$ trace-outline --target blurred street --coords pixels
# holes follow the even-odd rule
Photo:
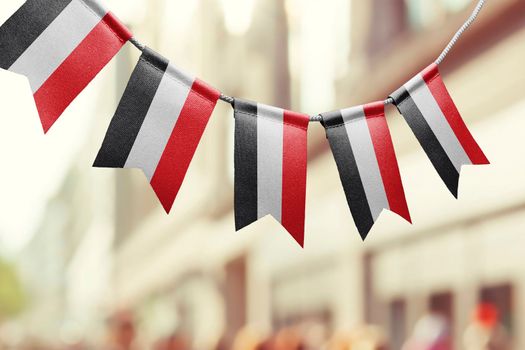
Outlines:
[[[315,122],[310,126],[305,250],[301,249],[277,222],[269,217],[235,233],[233,207],[233,110],[220,101],[202,140],[170,215],[166,215],[143,173],[138,170],[110,170],[91,167],[117,105],[141,52],[128,43],[63,115],[48,135],[44,136],[26,78],[0,70],[1,117],[4,122],[0,132],[0,304],[0,350],[318,350],[525,350],[525,106],[525,0],[490,0],[478,18],[440,67],[445,82],[468,126],[493,165],[463,168],[458,201],[449,193],[402,117],[392,105],[386,110],[414,225],[386,211],[363,243],[352,220],[323,127]],[[383,99],[434,60],[474,8],[474,0],[105,0],[101,1],[132,29],[136,37],[183,68],[227,94],[313,115]],[[0,1],[0,24],[15,12],[24,0]]]

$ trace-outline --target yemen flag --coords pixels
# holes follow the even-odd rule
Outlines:
[[[199,80],[182,72],[153,50],[146,47],[132,75],[107,132],[105,139],[94,164],[95,167],[123,168],[137,168],[142,169],[161,202],[166,212],[170,211],[194,154],[221,93]]]
[[[235,211],[236,229],[239,230],[264,217],[270,215],[280,222],[300,245],[304,247],[305,204],[306,190],[307,154],[307,131],[309,123],[309,116],[292,112],[258,103],[239,99],[235,99],[234,103],[235,115]]]
[[[410,216],[401,179],[396,156],[384,112],[384,102],[378,102],[370,104],[324,114],[323,122],[334,157],[337,164],[341,180],[352,215],[361,236],[364,240],[384,209],[390,210],[411,222]]]
[[[68,106],[83,90],[106,64],[115,56],[124,44],[133,34],[111,13],[106,10],[95,0],[27,0],[16,13],[0,27],[0,67],[26,76],[30,84],[40,116],[44,131],[47,132]]]
[[[449,93],[439,73],[438,65],[432,64],[391,95],[400,112],[404,117],[440,176],[454,196],[458,197],[459,176],[463,165],[476,165],[489,164],[488,160],[468,129]]]

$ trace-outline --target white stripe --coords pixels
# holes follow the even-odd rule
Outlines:
[[[472,163],[452,129],[429,88],[421,75],[418,75],[410,80],[405,86],[415,104],[425,119],[458,172],[461,172],[461,165],[470,165]]]
[[[390,209],[374,147],[363,106],[359,106],[341,111],[347,133],[359,171],[370,209],[374,222],[378,219],[383,209]]]
[[[184,85],[191,88],[196,78],[180,70],[174,65],[170,63],[167,68],[166,72],[171,78],[175,80],[174,82]]]
[[[174,68],[170,64],[162,79],[143,123],[126,162],[125,168],[139,168],[143,170],[149,181],[151,181],[166,146],[186,101],[191,90],[192,83],[191,78],[183,75]],[[175,77],[180,77],[184,76],[187,83],[183,83]]]
[[[73,0],[13,64],[8,70],[27,76],[33,92],[34,94],[101,20],[101,8],[91,9],[81,0]]]
[[[283,151],[283,128],[284,110],[262,104],[258,104],[257,119],[257,166],[258,212],[258,219],[270,214],[277,220],[281,222],[282,210],[282,173]]]

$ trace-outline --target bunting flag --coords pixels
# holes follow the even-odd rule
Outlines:
[[[143,171],[166,212],[170,212],[210,118],[219,99],[233,104],[235,112],[235,221],[237,231],[268,215],[273,216],[303,248],[304,243],[307,166],[307,134],[310,121],[322,121],[334,156],[349,207],[361,237],[365,240],[383,210],[389,210],[411,222],[396,155],[385,115],[385,103],[394,103],[406,120],[440,176],[454,196],[458,196],[459,176],[463,165],[490,164],[468,129],[443,82],[438,68],[463,33],[475,20],[484,4],[484,0],[479,1],[471,16],[454,36],[437,60],[391,95],[389,100],[327,113],[314,117],[258,103],[226,96],[202,81],[181,71],[158,53],[140,43],[125,26],[96,0],[27,0],[0,28],[0,67],[27,77],[46,134],[66,109],[128,41],[142,52],[110,124],[99,152],[94,162],[94,167],[115,168],[137,168]]]
[[[332,151],[339,171],[340,177],[353,218],[360,234],[364,240],[384,209],[394,212],[410,222],[411,221],[392,140],[385,117],[383,101],[328,113],[322,114],[323,122]]]
[[[438,65],[434,63],[428,67],[391,95],[400,112],[405,118],[421,145],[442,179],[454,196],[458,197],[459,176],[463,165],[476,165],[489,164],[488,160],[481,149],[472,136],[453,101],[440,75]]]
[[[0,67],[26,76],[29,81],[40,116],[44,132],[47,132],[68,106],[84,89],[98,73],[119,51],[126,41],[133,35],[116,17],[101,6],[97,0],[27,0],[16,13],[0,27]]]
[[[143,170],[166,211],[170,211],[194,154],[218,100],[220,93],[203,82],[180,71],[166,59],[149,48],[145,49],[132,75],[107,132],[105,139],[94,164],[95,167],[125,168],[138,168]]]
[[[237,231],[270,214],[280,222],[300,245],[304,247],[305,204],[306,190],[307,140],[307,131],[309,123],[309,116],[258,103],[239,99],[235,99],[234,103],[235,115],[235,218]]]

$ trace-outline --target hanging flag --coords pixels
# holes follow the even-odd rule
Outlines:
[[[221,93],[203,82],[182,72],[162,56],[146,47],[132,75],[107,132],[105,139],[94,164],[95,167],[123,168],[138,168],[143,170],[166,211],[170,211],[188,168]]]
[[[489,164],[488,160],[468,129],[449,93],[440,75],[438,65],[432,64],[391,95],[400,112],[404,117],[440,176],[454,196],[458,197],[459,176],[463,165],[476,165]]]
[[[106,10],[95,0],[27,0],[16,13],[0,27],[0,67],[26,76],[30,84],[40,116],[44,131],[46,133],[68,106],[99,72],[118,52],[124,44],[132,35],[128,29],[111,13]]]
[[[266,216],[271,215],[280,222],[300,245],[304,246],[305,205],[306,189],[307,143],[307,131],[309,123],[309,116],[258,103],[239,99],[235,99],[234,103],[235,115],[235,217],[237,231]]]
[[[323,114],[322,116],[328,139],[339,171],[340,177],[353,218],[360,234],[364,240],[384,209],[390,210],[411,222],[410,216],[391,137],[385,116],[383,101]]]

